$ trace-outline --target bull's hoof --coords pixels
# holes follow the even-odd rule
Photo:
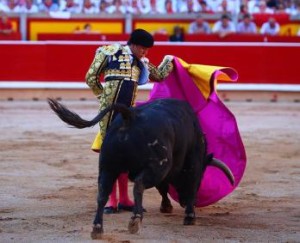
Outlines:
[[[196,218],[194,217],[186,216],[184,219],[184,223],[182,224],[187,225],[195,225],[196,221]]]
[[[102,226],[98,224],[99,225],[94,225],[93,229],[91,233],[91,238],[94,239],[101,239],[103,234],[103,228]]]
[[[172,213],[173,212],[173,208],[172,205],[163,205],[165,206],[161,205],[160,210],[161,213]]]
[[[130,221],[129,220],[128,229],[131,234],[134,234],[138,232],[140,228],[141,224],[141,218],[139,217],[132,217]]]

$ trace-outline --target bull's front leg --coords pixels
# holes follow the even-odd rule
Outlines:
[[[137,177],[134,182],[134,186],[133,190],[135,205],[133,212],[133,216],[132,216],[130,221],[128,225],[128,228],[129,232],[133,234],[138,232],[143,218],[143,204],[142,206],[143,198],[143,193],[145,189],[145,187],[143,183],[143,179],[142,175],[138,177]]]
[[[184,223],[182,224],[187,225],[195,225],[196,219],[194,208],[194,207],[193,203],[188,203],[185,209],[185,214]]]
[[[113,186],[116,180],[118,175],[114,174],[114,175],[108,173],[102,170],[98,178],[98,187],[97,206],[97,210],[93,224],[93,229],[91,233],[91,238],[94,239],[101,239],[103,232],[103,214],[104,208],[108,200],[109,196],[112,191]]]
[[[172,213],[173,209],[173,207],[169,198],[168,197],[169,184],[167,183],[161,183],[160,185],[156,186],[159,192],[162,197],[161,205],[160,208],[160,212],[163,213]]]

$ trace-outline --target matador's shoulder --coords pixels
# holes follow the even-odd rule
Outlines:
[[[121,45],[119,44],[114,44],[110,45],[105,45],[100,47],[96,50],[96,54],[101,53],[105,54],[106,55],[113,55],[120,49]]]

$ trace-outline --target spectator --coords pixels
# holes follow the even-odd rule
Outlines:
[[[42,12],[55,12],[59,10],[59,5],[56,3],[52,1],[54,0],[43,0],[43,1],[39,6],[39,11]]]
[[[251,15],[247,13],[243,15],[243,17],[242,21],[238,23],[237,28],[237,33],[246,34],[255,34],[257,33],[257,29],[256,25],[251,19]]]
[[[300,15],[300,2],[299,2],[294,9],[291,9],[291,14],[294,15]]]
[[[186,9],[187,11],[185,12],[190,13],[196,13],[200,11],[200,10],[199,6],[195,0],[187,0]]]
[[[129,13],[131,14],[136,13],[137,10],[133,8],[132,1],[130,0],[121,0],[120,3],[121,6],[120,7],[122,12],[125,13]]]
[[[245,4],[241,4],[240,7],[239,13],[243,15],[249,13],[248,7],[249,6]]]
[[[285,3],[285,12],[290,15],[297,15],[297,6],[293,0],[286,0]],[[298,10],[298,14],[300,13]]]
[[[235,12],[234,5],[232,4],[233,3],[226,0],[222,0],[222,1],[218,7],[217,8],[217,13],[228,14],[234,14]]]
[[[258,5],[259,6],[254,7],[253,13],[258,14],[274,14],[274,10],[268,7],[267,6],[266,2],[263,0],[261,0]]]
[[[173,34],[170,36],[169,40],[172,42],[183,42],[184,40],[184,35],[183,28],[179,26],[175,26],[173,30]]]
[[[277,4],[277,8],[275,9],[275,13],[278,14],[286,14],[285,4],[284,6],[284,4],[280,2],[280,3]]]
[[[218,6],[221,4],[222,0],[210,0],[208,1],[207,2],[207,3],[210,9],[215,13],[218,11]]]
[[[165,0],[165,5],[163,10],[162,11],[167,14],[172,14],[176,12],[176,10],[173,6],[172,0]]]
[[[61,11],[65,12],[74,13],[79,13],[81,12],[81,8],[79,4],[80,3],[78,3],[73,0],[65,0],[65,2],[63,2],[63,4],[59,7],[61,7]]]
[[[85,14],[93,14],[97,13],[97,6],[96,8],[95,3],[90,0],[84,0],[83,3],[82,12]]]
[[[121,14],[125,14],[126,12],[126,5],[123,5],[121,0],[113,0],[113,3],[109,6],[106,8],[106,12],[111,14],[114,13]]]
[[[7,34],[7,35],[12,33],[13,32],[13,28],[12,24],[7,15],[4,11],[0,11],[0,34]]]
[[[7,13],[17,13],[19,9],[17,2],[14,0],[7,0],[7,5],[3,5],[2,8],[3,11]]]
[[[132,13],[135,14],[140,14],[141,13],[138,5],[138,0],[132,0],[131,6],[132,10]]]
[[[207,4],[208,3],[204,0],[200,0],[199,3],[200,6],[199,9],[200,12],[206,14],[210,14],[214,13]]]
[[[189,27],[188,33],[191,34],[207,34],[211,33],[211,29],[208,23],[208,22],[205,21],[201,15],[198,15],[194,22],[191,23]]]
[[[19,13],[38,13],[39,11],[39,10],[38,6],[33,3],[33,0],[26,0],[23,2],[24,1],[19,1],[19,4],[16,6],[15,11]]]
[[[243,0],[243,4],[247,6],[247,9],[250,14],[254,13],[254,10],[256,6],[257,2],[256,0]]]
[[[109,5],[105,0],[101,0],[100,4],[99,2],[99,6],[97,12],[98,13],[107,13],[107,9],[109,6]]]
[[[81,34],[98,34],[101,32],[92,30],[92,25],[90,23],[86,23],[83,27],[83,28],[81,31],[79,26],[75,29],[74,33]]]
[[[278,7],[279,1],[277,0],[266,0],[266,3],[267,7],[271,9],[275,12]]]
[[[231,9],[232,9],[231,13],[236,14],[238,14],[240,9],[240,5],[242,4],[242,0],[227,0],[228,4],[228,5],[230,8]]]
[[[263,23],[263,24],[260,31],[261,34],[270,35],[278,35],[280,31],[280,25],[277,23],[275,18],[274,17],[270,17],[267,22]]]
[[[137,2],[137,6],[139,10],[140,13],[143,14],[147,14],[151,12],[151,4],[150,0],[138,0]]]
[[[10,12],[10,10],[7,5],[6,0],[2,0],[4,1],[0,0],[0,13],[1,11],[6,12]]]
[[[236,31],[235,27],[229,16],[230,15],[224,14],[221,17],[221,19],[215,23],[213,27],[212,32],[217,34],[222,38],[232,33],[235,33]]]
[[[163,0],[150,0],[151,6],[151,12],[149,13],[153,14],[162,13],[162,11],[164,4],[165,1]]]

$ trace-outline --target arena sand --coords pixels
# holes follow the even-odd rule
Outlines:
[[[236,116],[247,154],[248,162],[244,177],[240,185],[232,194],[213,205],[196,209],[197,221],[196,226],[183,226],[183,209],[174,201],[174,214],[159,214],[160,196],[155,189],[147,190],[144,196],[144,205],[147,210],[143,222],[143,228],[138,234],[132,235],[127,232],[127,224],[131,215],[126,212],[113,215],[105,215],[105,234],[102,242],[300,242],[300,103],[285,103],[227,102],[226,104]],[[98,162],[98,155],[90,150],[90,145],[97,131],[97,127],[81,130],[69,128],[51,112],[45,100],[39,101],[0,101],[0,126],[1,130],[0,145],[0,242],[89,242],[96,205]],[[62,101],[69,107],[87,119],[92,118],[97,113],[98,105],[96,101]]]

